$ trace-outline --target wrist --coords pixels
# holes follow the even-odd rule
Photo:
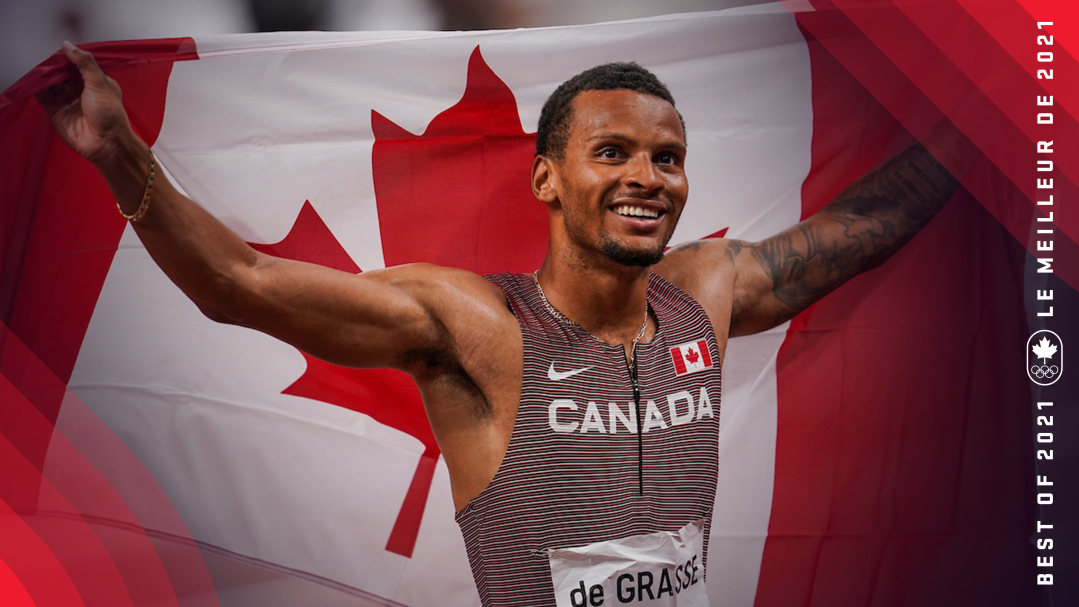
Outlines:
[[[108,183],[121,214],[128,218],[136,214],[140,219],[145,210],[145,201],[146,193],[150,188],[151,174],[150,147],[128,128],[128,133],[112,139],[96,154],[90,159]]]
[[[134,131],[129,125],[123,125],[127,128],[119,128],[115,134],[104,138],[102,145],[91,154],[87,154],[87,158],[104,176],[113,173],[122,173],[135,166],[144,165],[144,160],[149,151],[149,147]]]

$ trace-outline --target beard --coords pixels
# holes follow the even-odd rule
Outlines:
[[[662,243],[656,251],[643,251],[630,249],[624,246],[620,243],[609,238],[603,239],[603,252],[610,260],[622,265],[637,267],[649,267],[661,261],[664,256],[666,242]]]
[[[654,249],[634,249],[613,238],[607,233],[601,233],[598,237],[599,243],[595,242],[597,236],[586,234],[585,230],[572,221],[567,221],[566,226],[569,237],[585,249],[596,250],[597,244],[599,249],[607,259],[621,265],[631,267],[648,267],[654,265],[663,259],[665,253],[665,249],[669,236]],[[588,244],[591,239],[592,244]]]

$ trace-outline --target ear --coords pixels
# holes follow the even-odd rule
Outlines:
[[[531,184],[533,193],[536,198],[546,204],[550,204],[558,199],[558,186],[557,167],[552,159],[538,154],[534,159],[532,170]]]

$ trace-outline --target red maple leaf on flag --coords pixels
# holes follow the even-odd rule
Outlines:
[[[407,374],[391,369],[358,369],[342,367],[325,362],[301,351],[308,365],[304,374],[286,389],[283,393],[317,400],[367,414],[380,423],[409,434],[421,442],[425,448],[386,546],[386,550],[411,557],[435,468],[440,452],[429,425],[418,389]],[[343,248],[309,202],[305,202],[289,233],[282,241],[271,245],[250,243],[256,250],[280,257],[317,264],[352,273],[361,273],[360,269]]]
[[[692,363],[697,364],[697,360],[699,360],[700,356],[695,349],[691,348],[685,350],[685,359]]]

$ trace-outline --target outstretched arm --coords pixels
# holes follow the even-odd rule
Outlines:
[[[349,366],[388,366],[418,372],[415,352],[436,349],[449,342],[447,327],[439,319],[453,303],[484,296],[485,281],[466,273],[428,266],[416,266],[357,275],[260,254],[194,202],[182,196],[159,170],[154,179],[147,210],[132,221],[136,232],[157,264],[210,319],[259,329],[326,360]],[[92,55],[65,42],[64,50],[82,76],[42,92],[38,97],[60,137],[100,169],[125,215],[136,214],[149,188],[150,148],[133,132],[122,104],[119,86],[99,68]]]
[[[924,144],[914,145],[847,187],[837,198],[811,217],[787,230],[760,242],[727,241],[725,253],[734,270],[731,335],[743,335],[761,331],[786,321],[860,272],[879,266],[907,242],[930,220],[957,189],[959,182],[937,158],[946,158],[950,166],[965,171],[975,158],[973,145],[950,125],[936,127]]]

